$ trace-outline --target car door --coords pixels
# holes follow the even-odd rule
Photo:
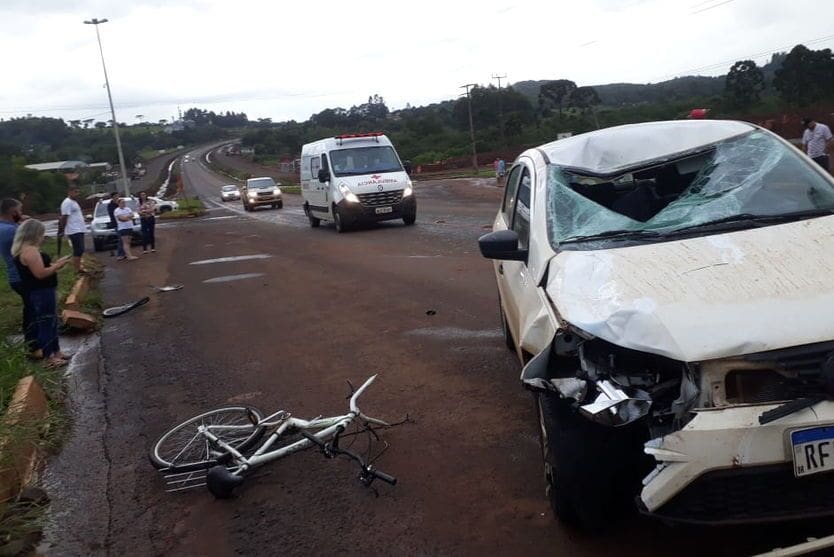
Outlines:
[[[517,163],[509,171],[506,183],[502,204],[494,226],[494,230],[511,229],[518,186],[523,166]],[[495,260],[494,262],[499,292],[502,308],[506,316],[517,313],[517,306],[512,298],[505,269],[506,261]],[[517,338],[514,325],[508,324],[513,334],[513,338]]]
[[[321,156],[317,154],[311,156],[309,161],[311,177],[311,184],[309,198],[308,202],[311,209],[321,212],[327,210],[324,193],[327,184],[320,182],[318,176],[321,165]]]
[[[534,279],[526,261],[500,261],[498,268],[499,284],[503,282],[502,294],[507,322],[517,346],[525,352],[525,334],[538,314],[540,301]],[[509,228],[518,233],[520,249],[529,249],[530,237],[530,225],[532,217],[532,194],[534,187],[535,174],[531,163],[523,160],[510,171],[507,194],[513,196],[505,201],[512,204],[506,208],[510,211]],[[514,178],[517,183],[512,185]]]

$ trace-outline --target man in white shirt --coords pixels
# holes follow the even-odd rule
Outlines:
[[[76,186],[70,186],[67,198],[65,198],[61,204],[60,211],[59,229],[58,234],[59,238],[65,236],[69,239],[72,246],[73,254],[73,264],[77,273],[81,273],[81,258],[84,252],[84,235],[86,228],[85,222],[81,208],[76,199],[80,194],[80,189]]]
[[[830,171],[829,162],[829,153],[834,143],[832,139],[832,133],[829,127],[824,124],[820,124],[810,118],[804,118],[802,122],[805,129],[803,136],[803,146],[807,155],[821,166],[827,171]]]

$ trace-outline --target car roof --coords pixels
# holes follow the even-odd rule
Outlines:
[[[538,148],[548,163],[558,165],[582,173],[604,176],[616,174],[655,161],[671,158],[717,142],[741,135],[757,128],[745,122],[718,120],[690,120],[686,121],[667,121],[624,125],[586,133],[548,143]]]

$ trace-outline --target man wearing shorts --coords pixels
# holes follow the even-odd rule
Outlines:
[[[80,189],[76,186],[70,186],[67,198],[64,199],[61,205],[58,236],[67,236],[72,246],[73,263],[76,273],[81,273],[81,258],[84,252],[84,234],[86,230],[86,226],[81,208],[76,200],[80,193]]]

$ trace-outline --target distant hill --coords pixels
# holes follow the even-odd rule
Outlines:
[[[613,106],[681,100],[700,97],[709,97],[722,94],[724,89],[725,75],[715,77],[705,76],[686,76],[652,84],[617,83],[594,86],[603,105]],[[532,102],[537,103],[540,86],[550,80],[530,80],[511,84],[512,88],[529,98]],[[766,82],[770,82],[786,56],[785,52],[772,55],[771,61],[762,67]]]

